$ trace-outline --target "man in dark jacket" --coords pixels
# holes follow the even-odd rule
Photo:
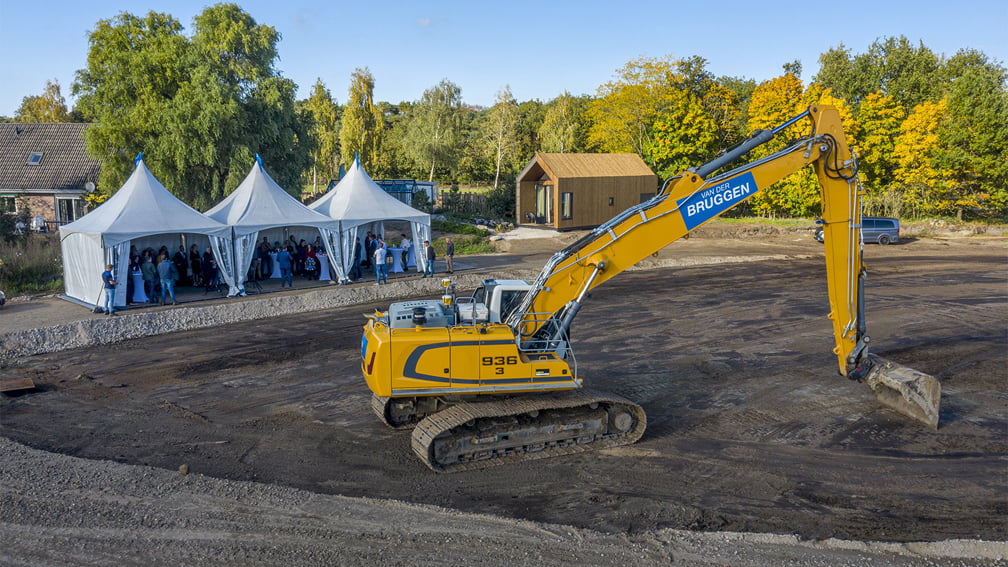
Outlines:
[[[434,277],[435,252],[429,241],[425,240],[423,244],[425,249],[426,263],[424,271],[424,278],[428,277]]]
[[[447,273],[452,274],[453,272],[453,258],[455,251],[455,246],[451,239],[452,238],[446,238],[446,254],[445,252],[446,269]]]
[[[188,255],[184,246],[180,244],[178,251],[173,255],[172,260],[178,274],[176,285],[190,285],[190,283],[187,275],[188,271]]]

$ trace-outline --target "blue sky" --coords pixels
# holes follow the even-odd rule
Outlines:
[[[713,74],[765,80],[781,74],[783,64],[798,59],[803,65],[802,79],[808,82],[818,69],[818,55],[842,43],[854,53],[863,53],[875,39],[903,35],[949,57],[962,48],[974,48],[1005,65],[1008,60],[1008,3],[1003,0],[918,1],[854,0],[832,3],[765,1],[684,2],[677,0],[627,2],[524,0],[494,1],[359,1],[258,0],[238,2],[257,22],[275,27],[282,35],[276,69],[299,85],[298,98],[306,98],[317,77],[323,80],[338,103],[346,103],[350,75],[357,67],[368,67],[375,78],[375,99],[395,102],[420,99],[424,90],[446,78],[460,86],[465,103],[489,106],[498,91],[508,84],[517,100],[549,100],[566,90],[574,94],[592,94],[627,62],[641,56],[705,57]],[[125,11],[140,15],[152,10],[171,14],[189,30],[194,16],[214,2],[181,0],[115,1],[101,0],[34,2],[23,0],[0,0],[0,115],[13,116],[25,96],[42,94],[46,80],[58,80],[69,106],[75,71],[86,66],[87,35],[97,22]]]

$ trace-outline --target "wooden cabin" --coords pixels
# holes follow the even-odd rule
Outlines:
[[[536,225],[561,231],[596,227],[627,208],[640,203],[654,196],[658,188],[658,178],[637,154],[538,153],[519,175],[517,181],[516,211],[518,224]]]

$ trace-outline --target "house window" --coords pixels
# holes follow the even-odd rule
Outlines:
[[[608,200],[608,205],[610,206],[614,206],[614,197],[609,197]]]
[[[83,214],[84,203],[82,199],[57,198],[57,220],[59,225],[66,224],[75,221],[80,218]]]
[[[41,161],[44,154],[41,152],[33,152],[28,160],[27,165],[39,165]]]
[[[16,213],[16,204],[14,196],[0,196],[0,213],[7,213],[12,214]]]
[[[573,217],[573,192],[563,192],[560,196],[560,204],[561,220],[571,220]]]

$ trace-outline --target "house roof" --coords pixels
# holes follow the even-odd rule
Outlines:
[[[606,177],[651,176],[655,175],[637,154],[627,153],[610,154],[598,153],[537,153],[534,158],[518,177],[519,181],[528,181],[527,175],[531,173],[534,179],[541,175],[540,170],[545,172],[551,179],[566,178],[591,178]]]
[[[97,182],[100,170],[100,162],[89,155],[85,148],[84,131],[91,124],[75,123],[0,123],[0,192],[24,193],[85,192],[86,182]],[[42,154],[35,164],[31,164],[32,156],[37,153]]]

